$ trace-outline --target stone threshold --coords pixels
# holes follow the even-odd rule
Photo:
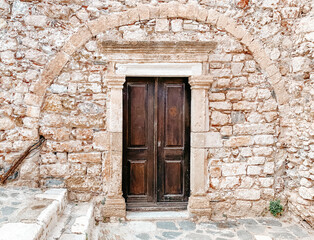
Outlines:
[[[187,210],[183,211],[153,211],[137,212],[127,211],[126,218],[126,220],[131,221],[136,221],[140,220],[145,221],[164,220],[180,220],[189,219],[189,214]]]

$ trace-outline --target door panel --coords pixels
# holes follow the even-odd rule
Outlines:
[[[123,192],[127,202],[127,206],[134,204],[138,204],[138,206],[153,206],[165,203],[169,206],[169,202],[179,203],[180,202],[187,202],[189,194],[189,147],[190,117],[190,107],[189,105],[190,93],[186,78],[149,78],[134,77],[128,78],[124,86],[123,119],[124,134],[123,171]]]

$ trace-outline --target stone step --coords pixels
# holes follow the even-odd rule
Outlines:
[[[142,221],[161,220],[174,220],[172,219],[180,220],[189,219],[189,215],[188,211],[156,211],[140,212],[136,212],[128,211],[126,217],[127,220],[132,221]]]
[[[58,223],[47,237],[48,240],[76,240],[97,239],[93,235],[92,231],[94,224],[94,214],[93,216],[94,208],[93,203],[70,203],[66,206],[65,210]]]
[[[59,219],[59,217],[62,213],[67,202],[67,190],[63,189],[49,189],[43,193],[37,194],[32,200],[28,199],[29,202],[27,206],[19,211],[15,216],[11,217],[9,222],[4,224],[0,228],[0,240],[14,239],[17,240],[42,240],[47,239],[47,236],[53,227],[55,226]]]

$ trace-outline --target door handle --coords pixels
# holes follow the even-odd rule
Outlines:
[[[158,141],[158,147],[161,147],[161,141]]]

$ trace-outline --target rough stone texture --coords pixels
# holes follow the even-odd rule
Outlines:
[[[108,176],[112,169],[105,160],[111,145],[104,140],[108,138],[107,124],[108,88],[105,75],[112,70],[107,57],[96,45],[103,40],[173,41],[202,41],[210,39],[219,43],[216,49],[210,53],[204,64],[205,73],[213,76],[213,84],[206,92],[208,108],[207,115],[210,120],[205,130],[211,133],[220,133],[222,137],[217,145],[205,143],[204,148],[207,152],[206,166],[208,170],[206,192],[210,199],[223,202],[212,206],[229,209],[235,198],[233,191],[270,185],[260,180],[271,176],[275,183],[265,189],[275,191],[275,197],[287,201],[290,210],[313,226],[313,194],[309,189],[313,189],[314,130],[313,119],[313,44],[313,2],[309,0],[303,1],[292,1],[288,5],[281,1],[249,1],[249,8],[240,9],[229,1],[198,1],[194,4],[149,4],[145,1],[137,1],[148,5],[137,7],[129,1],[91,1],[85,4],[77,0],[65,5],[62,1],[47,2],[41,1],[10,1],[2,0],[0,6],[0,145],[0,167],[6,167],[34,141],[38,138],[38,132],[46,136],[48,140],[39,157],[35,156],[23,169],[26,173],[15,184],[24,185],[45,185],[54,177],[71,179],[65,182],[73,185],[78,197],[82,191],[92,190],[93,195],[100,194]],[[231,189],[216,190],[227,181],[225,175],[233,165],[241,186],[237,184]],[[263,191],[257,201],[267,201],[273,198]],[[223,171],[220,177],[218,171],[211,175],[209,170],[215,166]],[[172,61],[179,61],[181,56],[173,56]],[[72,156],[87,156],[74,161]],[[62,166],[59,173],[52,169]],[[251,157],[264,156],[263,160]],[[92,154],[96,154],[95,158],[86,157]],[[40,170],[32,171],[35,166]],[[47,154],[54,155],[47,158]]]

